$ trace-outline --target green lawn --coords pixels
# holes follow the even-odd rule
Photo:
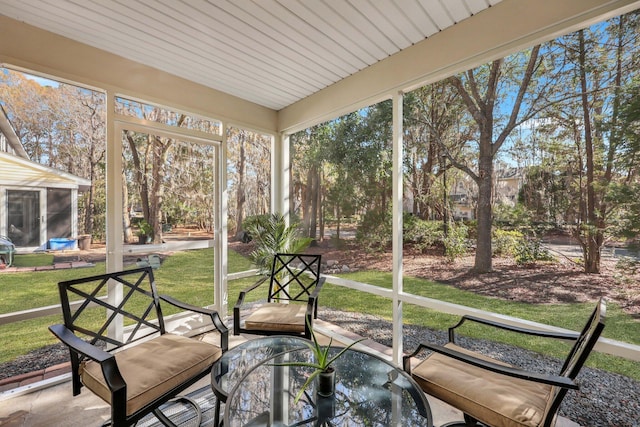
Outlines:
[[[515,302],[480,296],[471,292],[460,290],[446,285],[410,277],[404,277],[404,290],[409,293],[532,321],[573,330],[580,331],[594,308],[595,303],[540,305]],[[391,320],[391,306],[386,298],[328,284],[323,289],[320,299],[322,305],[346,311],[369,313]],[[561,341],[536,338],[498,331],[494,328],[468,323],[458,330],[468,336],[488,339],[530,349],[540,353],[564,359],[570,347]],[[640,322],[624,312],[615,304],[607,303],[606,325],[602,336],[616,340],[640,345]],[[406,303],[403,307],[404,323],[424,326],[437,330],[445,330],[456,323],[460,317],[438,312]],[[595,352],[589,358],[587,365],[618,373],[640,380],[640,363]],[[387,288],[392,288],[392,273],[369,271],[339,275],[347,279]]]
[[[15,256],[13,260],[12,266],[17,267],[33,267],[48,266],[53,265],[54,255],[50,254],[46,254],[20,254]]]
[[[580,330],[593,308],[593,304],[568,304],[538,305],[506,301],[481,296],[427,280],[405,277],[404,288],[410,293],[569,329]],[[159,290],[193,304],[206,305],[213,303],[213,249],[179,252],[165,259],[155,274]],[[0,314],[30,308],[58,304],[57,281],[104,273],[104,263],[91,268],[9,274],[2,275],[2,297],[0,301]],[[59,315],[24,321],[0,327],[0,363],[7,362],[26,352],[57,342],[47,329],[48,325],[62,321]],[[333,285],[326,284],[320,298],[320,305],[342,310],[372,314],[391,320],[391,305],[388,299]],[[487,327],[471,325],[460,330],[466,335],[487,338],[512,344],[562,358],[569,346],[557,342],[497,332]],[[625,314],[614,304],[609,303],[604,337],[640,345],[640,322]],[[425,326],[442,331],[457,322],[457,317],[410,305],[404,304],[404,323]],[[594,352],[588,361],[588,365],[619,373],[640,381],[640,363]],[[340,275],[345,278],[390,289],[392,281],[391,273],[368,271]],[[254,282],[255,277],[230,281],[228,293],[228,310],[230,315],[240,290]],[[228,272],[243,271],[252,268],[249,260],[230,250]],[[265,298],[261,294],[253,293],[252,299]]]
[[[170,295],[189,303],[202,306],[213,304],[213,248],[179,252],[165,259],[159,269],[154,272],[159,292]],[[105,273],[105,263],[97,263],[95,267],[34,272],[4,274],[0,275],[0,285],[2,292],[0,300],[0,314],[59,304],[57,284],[60,281]],[[12,360],[18,356],[46,345],[53,344],[58,342],[48,330],[48,326],[62,321],[61,314],[36,319],[23,321],[0,326],[0,364]],[[228,272],[244,271],[252,268],[250,261],[230,250],[228,264]],[[229,300],[237,298],[240,289],[252,283],[252,279],[236,280],[229,287]],[[167,310],[165,314],[171,314],[171,310]]]

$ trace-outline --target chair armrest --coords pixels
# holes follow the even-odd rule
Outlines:
[[[470,355],[445,347],[433,344],[425,343],[421,343],[415,351],[411,354],[403,357],[403,365],[406,372],[410,373],[410,364],[409,359],[419,353],[421,350],[426,349],[439,353],[465,363],[493,372],[507,376],[569,389],[573,389],[577,390],[579,387],[574,381],[567,377],[537,373],[495,363],[474,357]]]
[[[579,338],[580,334],[571,332],[568,333],[544,331],[519,327],[485,319],[469,315],[464,315],[457,324],[449,328],[449,342],[455,343],[455,329],[462,325],[467,320],[478,323],[494,327],[513,332],[541,337],[576,341]]]
[[[264,276],[252,285],[240,291],[237,301],[233,309],[233,317],[234,335],[240,335],[240,310],[244,302],[247,293],[252,291],[257,288],[261,285],[266,282],[269,277],[268,276]]]
[[[119,392],[125,388],[126,384],[118,368],[114,355],[103,350],[81,339],[65,326],[61,324],[49,325],[49,329],[57,338],[70,348],[71,351],[81,354],[90,359],[100,364],[106,382],[112,393]]]
[[[113,355],[81,339],[65,326],[61,324],[49,325],[49,329],[56,337],[71,349],[71,350],[99,363],[104,363],[107,359],[114,358]]]
[[[240,291],[238,299],[233,309],[237,308],[235,307],[240,308],[243,303],[244,303],[244,299],[246,296],[246,294],[254,290],[264,283],[266,282],[269,277],[270,276],[264,276],[256,282],[250,286]]]
[[[220,317],[217,311],[215,310],[200,307],[183,302],[167,295],[158,295],[161,300],[181,309],[201,314],[209,317],[215,327],[221,333],[221,347],[224,352],[228,349],[228,329]]]
[[[307,304],[305,315],[305,336],[307,339],[311,339],[312,333],[311,326],[313,319],[317,318],[317,307],[318,297],[326,278],[320,277],[318,281],[314,290],[311,294],[308,299]]]
[[[318,282],[314,290],[311,294],[308,300],[307,305],[306,316],[309,322],[313,318],[317,318],[317,310],[318,300],[319,294],[326,280],[325,276],[318,279]],[[306,324],[305,329],[309,328]]]
[[[312,292],[310,297],[315,299],[316,301],[317,299],[319,294],[326,280],[326,278],[324,277],[320,277],[313,292]]]

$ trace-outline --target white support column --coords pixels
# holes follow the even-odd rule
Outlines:
[[[392,236],[393,278],[392,299],[393,307],[392,314],[393,318],[392,335],[393,361],[400,365],[403,352],[402,339],[403,320],[402,303],[399,298],[399,294],[403,291],[403,190],[404,184],[403,175],[403,92],[396,92],[393,97],[393,139],[392,196],[393,202],[392,207],[393,211],[392,220]]]
[[[228,143],[226,125],[223,124],[222,135],[222,145],[216,148],[216,166],[215,199],[219,207],[218,209],[214,209],[215,215],[214,221],[215,225],[214,246],[214,300],[215,308],[222,317],[226,318],[228,303],[228,252],[227,248],[228,228],[228,197],[227,174],[227,163],[226,148]]]
[[[123,210],[122,189],[122,127],[117,125],[115,121],[115,94],[109,90],[106,95],[106,159],[107,163],[106,180],[106,272],[115,272],[123,269],[123,227],[122,214]],[[108,297],[109,303],[117,306],[123,297],[122,285],[113,281],[108,284]],[[107,335],[121,341],[123,334],[123,320],[120,315],[118,320],[111,323]]]
[[[274,141],[272,145],[272,172],[271,211],[283,213],[288,225],[289,221],[289,205],[290,191],[289,187],[290,183],[289,179],[291,166],[290,153],[290,136],[287,134],[280,134]]]
[[[123,229],[122,214],[123,210],[122,189],[122,133],[124,129],[115,123],[115,93],[108,91],[106,95],[106,153],[107,160],[106,183],[106,268],[107,272],[121,271],[123,267]]]

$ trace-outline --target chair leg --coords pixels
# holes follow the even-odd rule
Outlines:
[[[219,427],[224,424],[220,421],[221,403],[220,399],[216,396],[216,403],[214,415],[214,427]]]
[[[202,419],[202,413],[201,409],[197,403],[193,400],[189,398],[184,396],[180,396],[172,400],[171,402],[183,402],[192,406],[196,413],[196,421],[193,425],[200,426]],[[167,427],[177,427],[177,425],[170,420],[158,407],[157,409],[153,410],[153,413],[160,422]]]

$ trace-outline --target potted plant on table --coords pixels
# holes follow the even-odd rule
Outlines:
[[[332,356],[329,355],[333,338],[331,338],[327,346],[320,345],[313,329],[309,324],[309,328],[311,332],[312,342],[306,343],[313,355],[313,362],[287,362],[274,365],[279,366],[299,366],[313,368],[314,370],[305,382],[295,397],[294,403],[297,403],[310,383],[317,377],[318,381],[317,393],[324,398],[333,395],[335,387],[335,368],[331,365],[348,350],[356,344],[364,340],[364,338],[358,339],[342,349],[336,354]]]

